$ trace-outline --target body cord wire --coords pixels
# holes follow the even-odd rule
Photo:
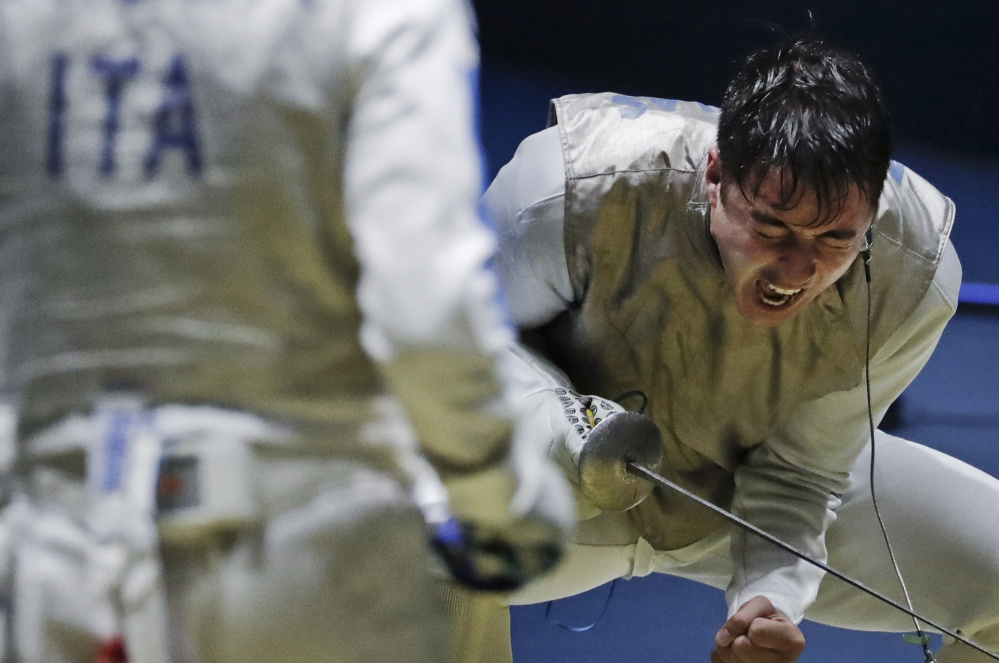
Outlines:
[[[554,600],[548,600],[545,610],[545,616],[548,621],[561,629],[575,633],[580,633],[588,631],[594,628],[602,619],[611,601],[616,587],[617,579],[610,582],[610,589],[606,596],[603,606],[595,620],[588,625],[579,627],[566,624],[551,616]],[[642,390],[630,390],[613,399],[616,403],[620,404],[624,400],[635,396],[640,397],[642,401],[637,412],[643,415],[648,404],[648,397]],[[588,412],[589,410],[589,405],[585,405]]]
[[[873,415],[870,368],[871,352],[871,314],[872,304],[870,260],[870,232],[868,238],[868,246],[863,255],[867,294],[865,369],[866,395],[871,450],[869,480],[872,502],[889,557],[901,587],[907,605],[910,611],[914,611],[913,605],[894,552],[887,529],[880,511],[875,488],[875,473],[876,453],[875,430]],[[912,617],[917,635],[917,641],[922,645],[925,663],[935,663],[935,659],[929,648],[929,637],[924,634],[918,618]]]

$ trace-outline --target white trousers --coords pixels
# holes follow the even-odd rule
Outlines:
[[[232,542],[219,547],[163,549],[172,627],[181,637],[174,637],[174,663],[366,663],[380,660],[390,663],[439,661],[448,647],[442,601],[427,576],[425,536],[421,519],[399,486],[372,472],[356,472],[349,479],[322,489],[311,499],[267,521],[261,529],[243,532]]]
[[[441,660],[447,650],[447,624],[442,600],[429,570],[424,521],[398,478],[350,457],[291,454],[281,444],[266,444],[274,428],[249,414],[172,406],[147,412],[157,431],[175,442],[189,438],[208,445],[215,439],[243,439],[253,447],[250,482],[261,516],[256,523],[158,547],[165,610],[162,626],[170,663],[427,663]],[[124,631],[131,663],[142,663],[142,641],[157,635],[147,632],[130,642],[128,591],[128,549],[94,525],[86,485],[54,463],[33,472],[27,499],[19,501],[12,550],[14,649],[20,663],[92,663],[103,641]],[[101,434],[100,426],[82,417],[39,435],[37,446],[64,451]]]
[[[979,642],[992,651],[999,652],[999,480],[975,468],[932,449],[878,431],[876,441],[876,486],[878,503],[916,611]],[[577,594],[618,578],[641,577],[657,571],[724,588],[732,577],[727,536],[720,535],[674,552],[654,551],[645,540],[623,545],[572,544],[564,563],[557,570],[509,598],[512,604],[535,603]],[[872,504],[869,481],[869,448],[859,459],[852,474],[852,483],[827,537],[830,565],[904,605],[904,598],[889,559]],[[861,630],[899,632],[915,630],[910,617],[828,575],[815,602],[806,613],[806,619],[834,626]],[[614,538],[615,527],[625,532],[620,514],[604,514],[582,524],[577,539]],[[960,643],[946,645],[937,657],[940,663],[981,663],[990,659]]]

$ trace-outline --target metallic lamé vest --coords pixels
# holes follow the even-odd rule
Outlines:
[[[765,441],[804,402],[857,386],[863,377],[866,324],[866,289],[860,260],[833,286],[792,319],[772,329],[754,325],[738,314],[709,232],[704,170],[716,134],[717,110],[700,104],[607,94],[565,96],[552,102],[560,132],[566,173],[565,241],[568,270],[578,305],[558,317],[544,329],[549,351],[580,391],[612,398],[639,388],[649,396],[648,412],[664,434],[665,474],[719,504],[728,506],[734,489],[733,472],[749,450]],[[946,243],[954,216],[953,203],[913,173],[894,163],[874,226],[871,344],[872,356],[908,317],[927,291]],[[630,513],[635,528],[657,549],[674,549],[701,539],[721,524],[684,500],[658,491]]]
[[[349,119],[349,94],[324,106],[328,87],[349,88],[349,80],[325,80],[339,57],[335,39],[322,68],[306,61],[311,51],[282,42],[295,11],[267,24],[254,15],[223,22],[230,30],[213,32],[209,21],[180,20],[147,39],[118,37],[139,64],[120,97],[120,126],[110,154],[108,145],[106,76],[88,57],[126,28],[108,18],[107,35],[71,32],[25,17],[17,69],[3,78],[3,84],[22,88],[5,96],[0,115],[9,130],[0,141],[0,229],[8,348],[6,391],[20,395],[23,406],[22,430],[29,431],[72,412],[86,411],[107,390],[138,391],[154,403],[206,404],[348,426],[366,420],[369,396],[381,391],[381,380],[357,340],[361,318],[355,299],[358,271],[341,192],[342,129]],[[170,89],[190,90],[197,104],[200,153],[168,145],[161,162],[149,162],[156,109]],[[150,4],[135,7],[145,20],[163,20],[168,8]],[[273,54],[275,63],[252,54]]]

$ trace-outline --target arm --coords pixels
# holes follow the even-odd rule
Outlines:
[[[361,267],[358,295],[364,318],[362,337],[366,349],[380,364],[394,390],[407,405],[428,455],[443,464],[474,466],[499,453],[509,433],[511,417],[486,415],[487,404],[498,399],[502,387],[494,374],[495,354],[513,335],[497,302],[496,276],[485,267],[496,242],[476,214],[480,167],[472,127],[474,97],[471,82],[476,71],[477,57],[465,5],[451,0],[401,4],[375,0],[369,4],[359,3],[351,54],[358,62],[359,85],[350,122],[344,173],[349,222]]]
[[[826,558],[824,533],[835,518],[836,496],[848,486],[850,468],[869,439],[866,402],[866,383],[846,392],[834,393],[802,406],[793,419],[751,454],[746,464],[737,471],[733,511],[823,562]],[[948,245],[934,280],[920,305],[871,360],[872,410],[877,423],[891,404],[925,365],[956,307],[961,273],[960,265],[952,245]],[[733,578],[727,592],[730,616],[755,596],[766,597],[778,611],[797,623],[815,597],[823,572],[743,532],[735,532],[732,539]]]
[[[564,211],[565,177],[558,127],[551,127],[528,137],[521,143],[512,160],[501,169],[483,197],[483,204],[497,231],[500,246],[495,263],[508,295],[509,305],[514,324],[525,329],[539,327],[570,306],[574,297],[566,263],[564,240]]]
[[[349,128],[344,175],[349,223],[361,266],[358,296],[364,319],[362,338],[366,349],[380,365],[387,382],[405,406],[419,436],[421,450],[447,486],[455,514],[490,537],[555,545],[571,517],[571,503],[557,471],[544,459],[544,449],[533,448],[522,425],[511,438],[515,424],[522,418],[512,404],[509,381],[502,379],[501,352],[515,338],[501,305],[497,277],[487,266],[496,242],[476,213],[481,174],[473,127],[477,57],[467,4],[453,0],[404,3],[370,0],[358,5],[349,53],[356,63],[357,91]]]
[[[662,460],[662,443],[657,428],[639,415],[625,415],[604,426],[599,424],[624,411],[617,403],[601,398],[576,394],[567,376],[547,358],[529,348],[513,345],[509,354],[513,371],[522,387],[525,408],[534,413],[539,430],[550,430],[549,451],[576,490],[577,518],[586,519],[606,510],[619,511],[632,507],[648,495],[652,486],[626,472],[622,456],[638,459],[655,471]],[[523,140],[512,160],[500,171],[482,200],[499,233],[501,247],[495,262],[510,296],[510,307],[517,325],[526,328],[542,326],[571,305],[574,296],[565,259],[564,224],[565,175],[558,127],[550,127]],[[581,460],[588,442],[598,442],[590,445],[585,461]]]

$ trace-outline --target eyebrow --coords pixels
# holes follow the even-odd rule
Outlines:
[[[754,209],[749,212],[754,221],[761,224],[781,228],[789,228],[788,224],[776,217]],[[856,231],[851,229],[834,229],[819,234],[837,240],[853,240],[857,235]]]
[[[772,226],[780,227],[783,228],[788,225],[776,217],[767,214],[751,208],[750,214],[755,221],[762,224]]]

